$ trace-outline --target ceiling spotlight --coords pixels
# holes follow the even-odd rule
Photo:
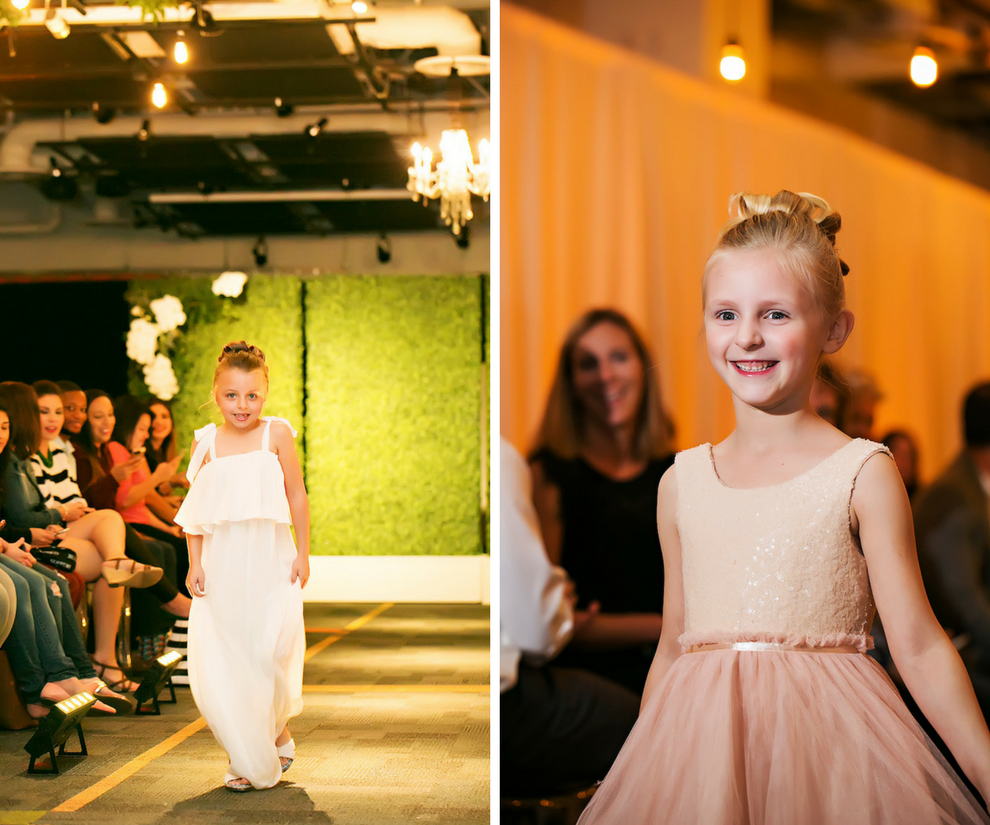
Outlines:
[[[367,3],[360,0],[356,0],[350,4],[352,9],[356,14],[363,14],[367,12],[369,7]]]
[[[180,29],[177,33],[178,38],[175,43],[173,49],[173,56],[176,63],[180,64],[184,64],[188,61],[189,55],[188,49],[184,39],[184,32]]]
[[[263,236],[259,237],[252,249],[252,253],[257,267],[262,267],[266,265],[268,261],[268,251],[267,242]]]
[[[45,20],[45,26],[56,39],[63,40],[69,36],[70,32],[70,26],[56,9],[53,16]]]
[[[166,105],[168,101],[168,96],[164,86],[161,82],[156,82],[154,85],[152,95],[152,101],[155,106],[160,109]]]
[[[917,86],[923,88],[929,87],[937,80],[938,72],[938,65],[934,53],[930,48],[923,46],[917,46],[910,63],[910,76],[913,83]]]
[[[112,121],[116,115],[116,109],[109,107],[102,107],[98,101],[94,101],[92,105],[92,110],[94,118],[98,123],[105,125]]]
[[[138,141],[145,142],[150,138],[150,121],[146,118],[142,123],[141,127],[137,134]]]
[[[305,134],[310,138],[315,139],[321,132],[323,128],[328,122],[327,118],[323,117],[317,122],[306,127]]]
[[[720,63],[720,73],[725,80],[732,82],[738,82],[745,76],[746,70],[745,56],[742,47],[734,41],[731,41],[723,47]]]
[[[276,97],[274,101],[276,114],[281,118],[286,118],[293,114],[295,108],[290,104],[286,103],[281,97]]]
[[[377,242],[376,249],[376,253],[378,261],[383,264],[387,264],[391,260],[392,254],[390,242],[385,233],[382,233]]]
[[[11,4],[13,5],[15,9],[22,10],[26,9],[30,4],[31,0],[11,0]]]

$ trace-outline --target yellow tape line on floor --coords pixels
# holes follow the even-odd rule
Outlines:
[[[302,688],[304,693],[347,693],[370,692],[421,693],[436,692],[489,694],[491,689],[490,685],[454,684],[386,684],[352,685],[341,684],[337,685],[306,685]]]
[[[107,791],[113,788],[206,726],[205,718],[200,717],[159,744],[153,747],[105,778],[51,810],[54,812],[75,812]]]
[[[205,719],[200,717],[162,742],[146,751],[105,778],[52,809],[52,812],[75,812],[116,786],[205,727]],[[345,626],[345,630],[352,630],[360,628],[389,608],[395,603],[385,603],[377,607]],[[306,661],[334,642],[339,640],[342,636],[332,636],[315,644],[306,651]]]

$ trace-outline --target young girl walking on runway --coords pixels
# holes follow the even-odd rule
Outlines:
[[[188,587],[193,599],[189,620],[188,664],[192,693],[199,709],[231,761],[224,785],[235,792],[274,787],[294,759],[294,743],[287,727],[288,720],[301,712],[305,636],[301,592],[309,577],[309,507],[301,470],[293,441],[296,433],[285,419],[261,416],[268,391],[268,370],[261,350],[242,341],[224,346],[214,375],[213,397],[224,419],[220,427],[209,424],[195,432],[187,475],[192,487],[175,519],[187,533],[190,557]],[[295,527],[295,543],[289,525]]]
[[[665,570],[664,620],[660,644],[644,693],[640,716],[606,779],[582,817],[581,824],[704,823],[723,825],[890,823],[896,825],[990,822],[985,813],[927,739],[884,672],[866,653],[876,605],[882,615],[894,662],[913,696],[978,790],[990,794],[990,736],[960,658],[932,614],[919,573],[908,497],[886,447],[861,439],[852,440],[816,416],[808,400],[821,355],[838,352],[853,327],[853,315],[844,307],[843,276],[847,270],[833,247],[841,219],[819,198],[782,191],[773,197],[738,195],[705,270],[702,293],[707,350],[717,373],[732,393],[737,428],[723,442],[682,451],[659,485],[658,515]]]

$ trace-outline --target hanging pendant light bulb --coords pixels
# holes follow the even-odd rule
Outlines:
[[[168,97],[164,85],[160,82],[155,82],[152,94],[152,101],[155,106],[160,109],[164,107],[168,101]]]
[[[15,9],[22,10],[26,9],[30,4],[31,0],[10,0]]]
[[[184,64],[188,61],[189,55],[188,49],[184,37],[184,32],[180,29],[177,33],[178,38],[175,43],[173,49],[173,56],[176,63],[180,64]]]
[[[934,53],[930,48],[923,46],[918,46],[915,51],[910,63],[910,78],[917,87],[926,88],[934,84],[938,76],[938,65]]]
[[[730,41],[723,48],[720,63],[720,73],[725,80],[732,82],[737,82],[745,76],[746,70],[745,56],[742,47],[734,41]]]

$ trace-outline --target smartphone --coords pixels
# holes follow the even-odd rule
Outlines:
[[[142,455],[146,453],[146,449],[145,447],[141,447],[137,449],[132,451],[131,450],[131,454],[136,456],[137,455]]]

